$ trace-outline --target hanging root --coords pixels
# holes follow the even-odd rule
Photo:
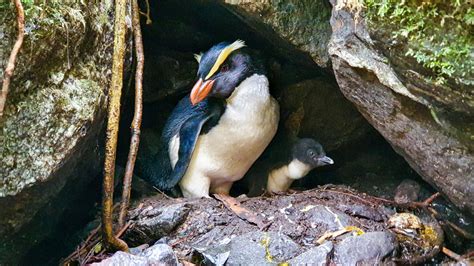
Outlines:
[[[128,245],[113,234],[113,222],[112,218],[113,206],[114,174],[118,133],[120,114],[120,104],[121,92],[123,84],[123,67],[125,48],[125,41],[126,25],[125,21],[126,13],[126,0],[115,0],[114,46],[112,72],[112,77],[109,89],[108,122],[107,123],[104,171],[102,209],[102,236],[105,243],[108,248],[128,251]]]
[[[6,67],[4,73],[3,81],[2,85],[2,89],[0,93],[0,117],[2,117],[7,97],[9,90],[10,81],[14,71],[16,58],[22,45],[24,38],[25,31],[24,29],[25,25],[24,10],[20,0],[13,0],[16,7],[17,13],[17,20],[18,34],[17,39],[12,50]]]
[[[146,13],[139,10],[139,14],[140,14],[146,17],[146,24],[151,26],[152,22],[150,15],[150,7],[149,0],[145,0],[146,6]]]
[[[142,37],[141,33],[139,15],[139,9],[137,0],[132,0],[132,25],[133,29],[137,62],[135,77],[135,105],[134,116],[131,127],[131,133],[132,133],[129,152],[123,184],[123,189],[120,209],[119,222],[120,227],[124,226],[130,199],[130,194],[133,172],[138,150],[140,139],[140,129],[142,117],[142,85],[144,61],[144,57]]]

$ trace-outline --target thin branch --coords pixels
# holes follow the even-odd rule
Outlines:
[[[113,219],[112,221],[113,205],[114,175],[117,143],[120,114],[120,101],[123,82],[123,66],[125,50],[125,41],[126,25],[125,21],[127,0],[115,0],[115,7],[114,42],[112,73],[111,83],[109,89],[109,98],[108,115],[104,169],[102,211],[103,239],[108,247],[125,251],[129,251],[126,243],[113,235]]]
[[[137,65],[135,75],[135,104],[134,117],[131,126],[131,139],[128,158],[124,178],[119,220],[119,225],[120,227],[124,226],[130,199],[130,194],[133,172],[138,151],[140,139],[140,129],[142,118],[142,111],[143,107],[142,102],[142,82],[143,78],[144,56],[143,45],[140,24],[139,10],[137,0],[132,0],[132,25],[134,36]]]
[[[2,117],[7,97],[9,90],[10,81],[14,71],[16,58],[18,53],[21,48],[24,39],[25,31],[24,29],[25,25],[24,10],[20,0],[13,0],[16,7],[17,13],[17,20],[18,34],[17,39],[10,54],[9,60],[5,69],[2,86],[2,89],[0,93],[0,117]]]
[[[448,220],[446,220],[445,223],[458,233],[463,237],[466,239],[471,240],[471,241],[474,240],[474,235],[468,232],[457,225],[453,223]]]
[[[152,22],[150,15],[150,7],[149,0],[145,0],[146,6],[146,11],[147,9],[146,13],[139,10],[139,14],[140,14],[146,17],[146,24],[151,26]]]
[[[463,261],[463,257],[460,255],[456,253],[445,247],[443,247],[442,250],[443,253],[449,257],[457,261],[458,262],[459,262]]]
[[[424,199],[423,204],[427,205],[426,206],[430,205],[433,201],[441,195],[440,192],[437,192],[435,193],[431,196],[425,200]]]
[[[128,221],[119,231],[116,235],[117,238],[121,237],[126,230],[131,226],[132,222],[133,221]]]

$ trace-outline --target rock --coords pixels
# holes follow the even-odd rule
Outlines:
[[[171,247],[165,244],[157,244],[150,247],[145,250],[137,255],[132,255],[132,254],[120,251],[117,252],[112,256],[97,263],[93,263],[92,265],[100,266],[115,265],[121,265],[128,266],[126,265],[141,266],[148,266],[165,265],[174,266],[181,265],[178,261]]]
[[[361,205],[367,204],[367,210],[373,205],[365,195],[344,186],[326,186],[322,188],[282,195],[238,199],[242,208],[260,215],[270,222],[266,229],[268,232],[259,231],[257,226],[238,216],[232,211],[224,207],[222,202],[211,198],[191,199],[173,199],[160,195],[147,199],[136,205],[136,209],[129,211],[133,223],[141,223],[140,220],[153,220],[153,217],[163,215],[161,210],[174,208],[185,203],[189,211],[186,218],[172,230],[158,243],[166,243],[173,246],[173,250],[179,259],[196,263],[224,265],[248,264],[249,260],[256,265],[267,265],[288,262],[292,259],[298,261],[330,251],[318,250],[314,243],[325,234],[336,231],[348,226],[362,228],[365,233],[356,237],[346,234],[332,240],[343,246],[339,250],[358,253],[350,249],[349,244],[354,244],[364,257],[354,257],[361,259],[371,259],[370,255],[377,253],[386,256],[396,245],[394,238],[386,229],[388,218],[384,212],[376,221],[369,215],[363,218],[357,213],[353,214],[347,207],[340,209],[341,204],[347,206],[356,202]],[[125,240],[134,240],[133,246],[139,245],[145,242],[150,243],[150,238],[142,236],[141,228],[132,225],[125,234]],[[402,256],[413,256],[412,249],[407,249]],[[146,234],[152,234],[154,229],[144,228]],[[394,254],[393,259],[401,258],[402,254]],[[430,223],[431,227],[441,236],[436,228]],[[380,208],[389,206],[380,203]],[[327,241],[321,248],[332,242]],[[333,258],[333,251],[328,258]],[[356,198],[368,200],[360,201]],[[378,211],[379,207],[372,210]]]
[[[282,117],[282,121],[289,132],[290,135],[295,136],[311,137],[320,141],[324,146],[326,151],[330,151],[361,137],[369,130],[369,126],[362,116],[356,110],[351,103],[346,100],[339,90],[336,82],[329,78],[317,78],[303,81],[287,87],[282,91],[280,98],[280,102],[282,113],[288,113],[287,117]]]
[[[97,263],[93,263],[92,265],[101,266],[110,266],[117,265],[124,266],[128,265],[137,266],[146,266],[150,264],[148,264],[148,260],[147,258],[120,251],[118,251],[112,256]]]
[[[261,28],[260,32],[269,39],[273,38],[271,35],[276,33],[282,39],[301,50],[310,54],[314,61],[321,67],[326,68],[330,68],[330,62],[327,50],[327,45],[331,32],[330,26],[328,23],[330,16],[330,6],[325,1],[318,1],[306,0],[302,1],[292,0],[264,1],[234,0],[225,0],[225,3],[236,12],[250,24],[254,27]],[[281,41],[273,43],[279,43],[280,46],[284,46]]]
[[[325,231],[336,231],[353,224],[352,218],[344,213],[340,211],[327,206],[317,205],[313,207],[306,212],[306,216],[308,220],[314,227],[318,226],[323,226],[325,229]]]
[[[160,238],[169,234],[179,225],[185,220],[190,210],[188,205],[184,203],[177,203],[169,206],[158,208],[154,208],[150,206],[142,210],[136,215],[132,214],[133,219],[137,221],[127,232],[124,237],[130,244],[137,244],[148,243],[160,239]]]
[[[185,52],[189,54],[196,53],[201,49],[207,49],[222,40],[203,31],[203,29],[192,23],[186,23],[185,18],[169,18],[170,13],[176,12],[175,7],[169,7],[166,5],[173,4],[165,1],[158,5],[151,5],[152,9],[151,11],[154,15],[152,24],[142,28],[143,32],[144,46],[156,47],[157,45],[171,49],[176,51]],[[149,61],[147,57],[147,64]]]
[[[334,262],[338,265],[345,265],[368,264],[374,265],[383,262],[383,259],[395,250],[396,246],[396,239],[391,233],[385,232],[370,232],[362,235],[349,237],[337,244],[334,249]]]
[[[191,245],[196,252],[202,257],[201,259],[205,264],[220,265],[224,265],[228,258],[230,254],[230,246],[231,238],[224,235],[225,228],[221,226],[217,226],[207,233],[203,235],[196,241]]]
[[[60,217],[76,202],[88,200],[78,198],[87,194],[86,185],[96,178],[101,171],[102,152],[97,151],[99,135],[103,127],[106,107],[106,93],[110,79],[113,17],[108,16],[113,8],[113,1],[104,1],[99,4],[72,2],[62,4],[47,2],[25,4],[27,34],[22,48],[17,59],[15,72],[11,83],[4,116],[0,122],[1,134],[0,157],[0,255],[4,264],[17,264],[25,253],[48,236],[56,227]],[[0,39],[0,50],[4,54],[8,54],[16,37],[15,13],[13,5],[7,4],[0,8],[0,31],[3,35]],[[5,65],[6,56],[2,55],[0,65]],[[3,76],[3,67],[0,67],[0,76]]]
[[[407,86],[411,79],[399,79],[397,74],[389,63],[391,58],[386,58],[372,45],[373,41],[370,36],[364,21],[360,19],[355,23],[352,12],[345,6],[333,9],[331,20],[333,34],[329,43],[329,50],[335,75],[340,88],[345,97],[351,101],[374,128],[378,130],[392,146],[396,152],[403,156],[414,170],[426,181],[434,186],[458,207],[473,214],[474,210],[474,184],[472,180],[474,173],[474,155],[472,151],[472,140],[468,140],[463,132],[473,132],[464,127],[469,127],[472,118],[464,105],[457,104],[455,100],[444,102],[416,92],[412,86]],[[446,116],[436,110],[441,106],[450,113],[459,115]],[[463,104],[472,103],[474,98],[466,94]],[[449,117],[458,117],[456,121],[450,120]],[[460,125],[457,130],[454,121]],[[450,123],[447,128],[445,122]]]
[[[176,256],[173,251],[173,250],[169,245],[163,244],[155,244],[141,253],[141,256],[146,257],[148,260],[148,264],[151,265],[164,265],[175,266],[179,265],[179,263]]]
[[[154,53],[157,47],[147,46],[149,51],[145,51],[147,58],[147,62],[144,67],[143,99],[145,103],[162,100],[170,96],[180,96],[189,91],[192,87],[195,80],[198,65],[192,53],[181,53],[159,49],[158,48],[159,54]]]
[[[330,261],[330,260],[329,256],[331,251],[333,250],[333,246],[332,242],[327,242],[319,246],[312,248],[307,251],[288,261],[289,265],[309,265],[313,264],[322,265],[328,265]]]
[[[400,203],[405,203],[417,201],[418,199],[421,187],[420,186],[416,181],[408,179],[404,179],[396,189],[394,198],[395,202]]]
[[[259,231],[254,231],[232,239],[230,245],[230,253],[226,265],[244,265],[251,261],[255,265],[273,265],[279,262],[285,262],[296,255],[300,249],[299,245],[285,235],[275,232],[270,232],[266,233]]]

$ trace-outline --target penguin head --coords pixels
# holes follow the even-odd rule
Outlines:
[[[248,77],[256,73],[263,73],[263,66],[259,61],[252,58],[249,50],[245,48],[245,42],[238,40],[232,43],[224,42],[215,45],[206,52],[195,56],[199,64],[197,76],[198,79],[191,92],[190,97],[192,104],[195,105],[201,101],[208,97],[212,97],[224,99],[228,98],[239,84]]]
[[[321,144],[318,142],[310,138],[304,138],[299,140],[292,146],[292,155],[293,159],[296,159],[307,165],[311,166],[313,168],[332,164],[335,162],[331,158],[326,155]]]

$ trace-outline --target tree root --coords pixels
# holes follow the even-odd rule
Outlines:
[[[142,99],[142,94],[143,90],[142,85],[144,61],[144,55],[142,37],[140,25],[139,9],[137,0],[132,0],[132,26],[133,30],[137,63],[135,75],[135,106],[134,115],[131,127],[131,133],[132,133],[127,163],[123,183],[123,187],[119,218],[119,226],[123,228],[125,221],[130,199],[130,194],[133,172],[138,151],[140,139],[140,129],[142,118],[142,112],[143,108]]]
[[[0,117],[2,117],[8,94],[9,90],[10,81],[14,71],[16,58],[23,43],[25,32],[25,28],[24,30],[25,25],[24,10],[20,0],[13,0],[16,7],[17,13],[17,20],[18,34],[17,39],[10,54],[9,58],[4,74],[2,86],[2,89],[0,93]]]
[[[120,113],[120,102],[123,83],[123,66],[125,50],[125,41],[126,25],[125,21],[127,0],[116,0],[115,5],[114,46],[111,84],[109,88],[108,120],[107,124],[103,186],[102,211],[102,235],[106,246],[113,249],[128,251],[128,247],[126,243],[113,235],[113,221],[112,217],[114,181],[114,176],[117,144]]]

